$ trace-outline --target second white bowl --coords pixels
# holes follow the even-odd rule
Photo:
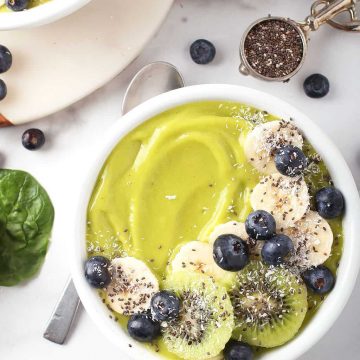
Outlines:
[[[92,0],[53,0],[46,3],[30,9],[19,12],[0,12],[0,30],[10,30],[33,27],[51,23],[76,11]]]

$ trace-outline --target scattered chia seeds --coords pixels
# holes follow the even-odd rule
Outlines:
[[[303,44],[301,36],[298,30],[293,26],[287,22],[273,19],[269,19],[256,24],[249,32],[245,40],[244,48],[246,58],[249,64],[254,71],[263,76],[270,78],[281,78],[287,76],[297,69],[301,62],[303,57]]]

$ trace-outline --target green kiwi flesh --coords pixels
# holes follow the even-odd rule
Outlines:
[[[270,267],[258,261],[251,261],[244,269],[237,273],[237,280],[229,294],[234,309],[235,329],[233,333],[233,337],[254,346],[269,348],[279,346],[289,341],[296,335],[304,320],[307,310],[307,290],[301,278],[282,267]]]
[[[179,317],[166,324],[162,327],[164,342],[169,351],[174,354],[183,359],[190,360],[198,360],[209,359],[219,354],[223,349],[231,337],[234,326],[233,309],[228,295],[224,287],[218,284],[212,279],[205,275],[201,274],[184,271],[178,271],[169,275],[164,284],[164,288],[174,292],[181,299],[181,307]]]

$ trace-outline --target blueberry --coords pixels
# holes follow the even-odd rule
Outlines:
[[[216,50],[214,45],[210,42],[207,40],[203,39],[199,39],[192,43],[190,49],[190,54],[194,62],[201,65],[210,63],[214,58],[216,54]]]
[[[297,147],[290,145],[288,145],[276,151],[275,156],[275,164],[277,169],[281,174],[286,176],[293,177],[302,174],[307,165],[307,159],[303,152]]]
[[[28,8],[29,6],[29,0],[6,0],[6,6],[13,11],[22,11]]]
[[[345,205],[345,201],[341,191],[333,187],[326,187],[328,188],[323,188],[318,191],[315,196],[316,208],[318,212],[323,218],[327,219],[331,219],[339,216],[343,213]]]
[[[85,277],[90,285],[96,288],[103,288],[107,286],[111,281],[111,276],[108,268],[110,264],[109,260],[107,258],[100,256],[95,256],[88,259],[85,264]]]
[[[219,236],[214,243],[213,248],[213,256],[215,261],[218,266],[225,270],[234,272],[239,271],[247,265],[249,261],[249,254],[248,247],[245,241],[235,235],[228,234]]]
[[[270,239],[266,241],[263,247],[261,252],[262,260],[267,264],[276,266],[284,263],[285,258],[291,254],[294,250],[294,246],[292,241],[289,237],[285,235],[279,234]]]
[[[324,265],[320,265],[320,266],[307,270],[302,274],[302,276],[307,287],[315,293],[320,295],[325,294],[331,291],[334,286],[335,280],[333,275],[331,271]]]
[[[127,327],[129,335],[134,339],[141,342],[150,342],[156,339],[160,334],[160,324],[152,319],[150,315],[146,314],[137,314],[131,316],[128,322]]]
[[[34,129],[29,129],[24,132],[22,136],[22,143],[25,148],[29,150],[37,150],[43,146],[45,142],[45,138],[44,134],[41,130],[32,128]]]
[[[12,64],[12,55],[8,48],[2,45],[0,45],[0,73],[3,73],[9,70]]]
[[[151,313],[154,319],[158,321],[166,321],[174,319],[179,315],[180,305],[180,300],[176,296],[176,295],[170,292],[166,291],[160,291],[153,296],[151,300]]]
[[[251,348],[251,347],[244,343],[239,341],[238,341],[233,340],[229,341],[225,347],[224,352],[224,359],[227,360],[253,360],[253,352]]]
[[[321,98],[325,96],[329,93],[330,87],[330,85],[328,79],[324,76],[320,74],[314,74],[310,76],[305,80],[303,85],[306,95],[312,98]]]
[[[249,214],[245,222],[245,226],[247,234],[253,239],[258,240],[265,240],[269,239],[275,235],[276,227],[276,223],[274,217],[269,213],[260,209]]]
[[[7,93],[7,87],[4,81],[0,79],[0,101],[4,99],[6,97]]]

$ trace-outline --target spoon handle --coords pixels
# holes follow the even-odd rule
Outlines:
[[[49,321],[45,331],[43,335],[45,339],[53,342],[59,344],[63,344],[70,329],[73,320],[78,308],[80,301],[78,296],[73,282],[70,277],[58,302]]]

